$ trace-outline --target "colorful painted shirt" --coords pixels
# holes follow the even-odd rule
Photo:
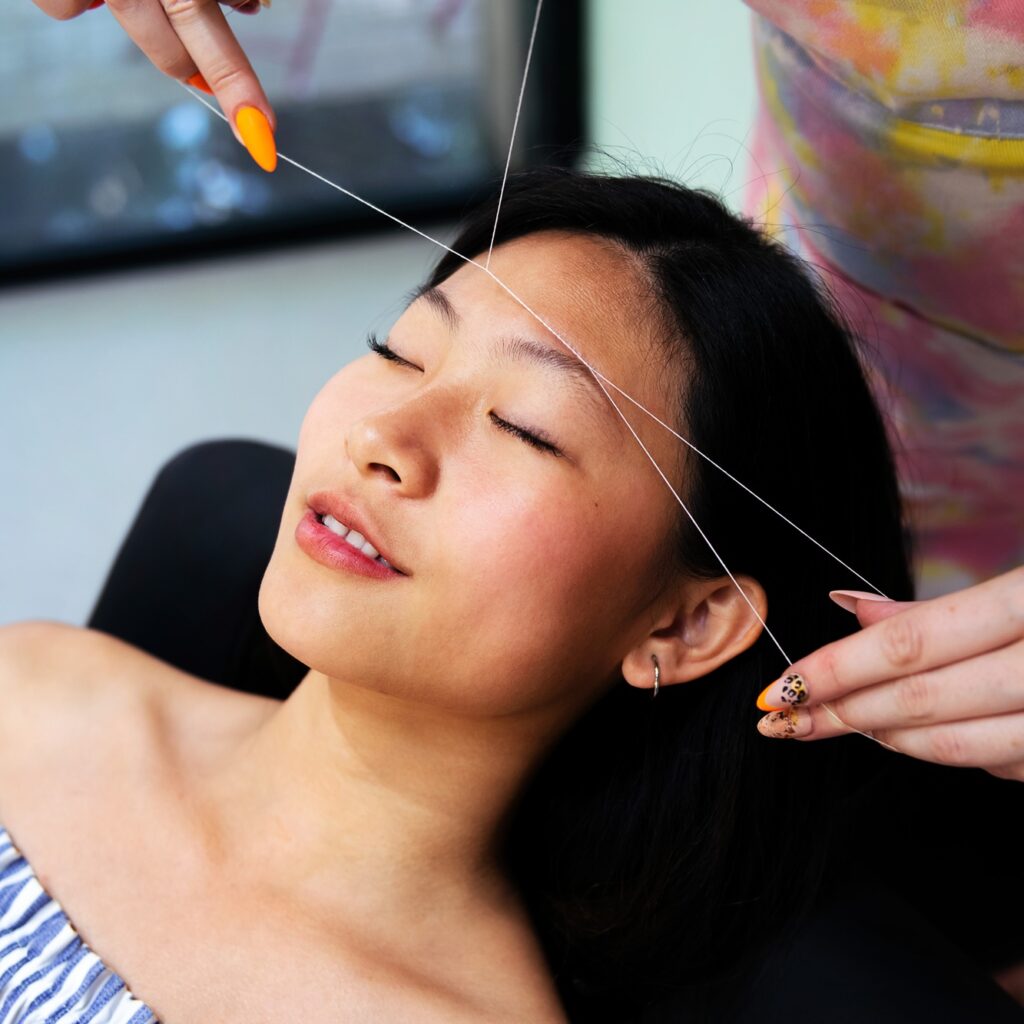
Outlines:
[[[1024,2],[1020,0],[746,0],[753,10],[759,107],[745,212],[823,270],[859,337],[877,394],[888,419],[917,553],[918,596],[926,597],[964,587],[1024,563]]]

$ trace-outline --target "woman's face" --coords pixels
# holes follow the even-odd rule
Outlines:
[[[624,654],[650,631],[658,555],[679,506],[583,364],[480,268],[464,264],[434,295],[419,296],[397,320],[386,341],[407,366],[371,352],[340,369],[314,398],[301,426],[297,458],[275,548],[262,583],[259,610],[270,635],[304,664],[333,678],[473,716],[511,715],[596,696],[616,677]],[[649,288],[625,254],[605,239],[545,231],[495,247],[490,269],[602,373],[668,423],[673,421],[671,392],[683,385],[677,373],[665,372],[664,345]],[[341,493],[375,526],[378,545],[405,574],[377,578],[320,563],[297,543],[295,534],[313,493]],[[610,392],[673,484],[678,442],[607,384]],[[502,421],[543,436],[563,454],[544,450],[509,432]],[[582,374],[555,364],[566,355]]]

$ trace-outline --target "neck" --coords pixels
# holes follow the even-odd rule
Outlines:
[[[531,717],[468,718],[424,704],[416,704],[310,671],[294,692],[221,756],[198,784],[198,809],[210,861],[228,876],[285,896],[288,905],[351,918],[422,921],[485,902],[505,904],[511,897],[499,866],[501,825],[532,768],[564,726],[565,711],[536,713]]]

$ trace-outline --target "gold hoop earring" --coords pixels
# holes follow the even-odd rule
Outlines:
[[[652,653],[651,657],[654,664],[654,680],[653,697],[657,696],[659,688],[660,676],[660,667],[656,655]]]

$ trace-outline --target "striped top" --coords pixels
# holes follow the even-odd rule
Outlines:
[[[158,1024],[158,1017],[149,1007],[132,995],[123,979],[103,963],[78,934],[60,905],[45,891],[27,860],[19,853],[6,829],[0,824],[0,1024],[143,1024]]]

